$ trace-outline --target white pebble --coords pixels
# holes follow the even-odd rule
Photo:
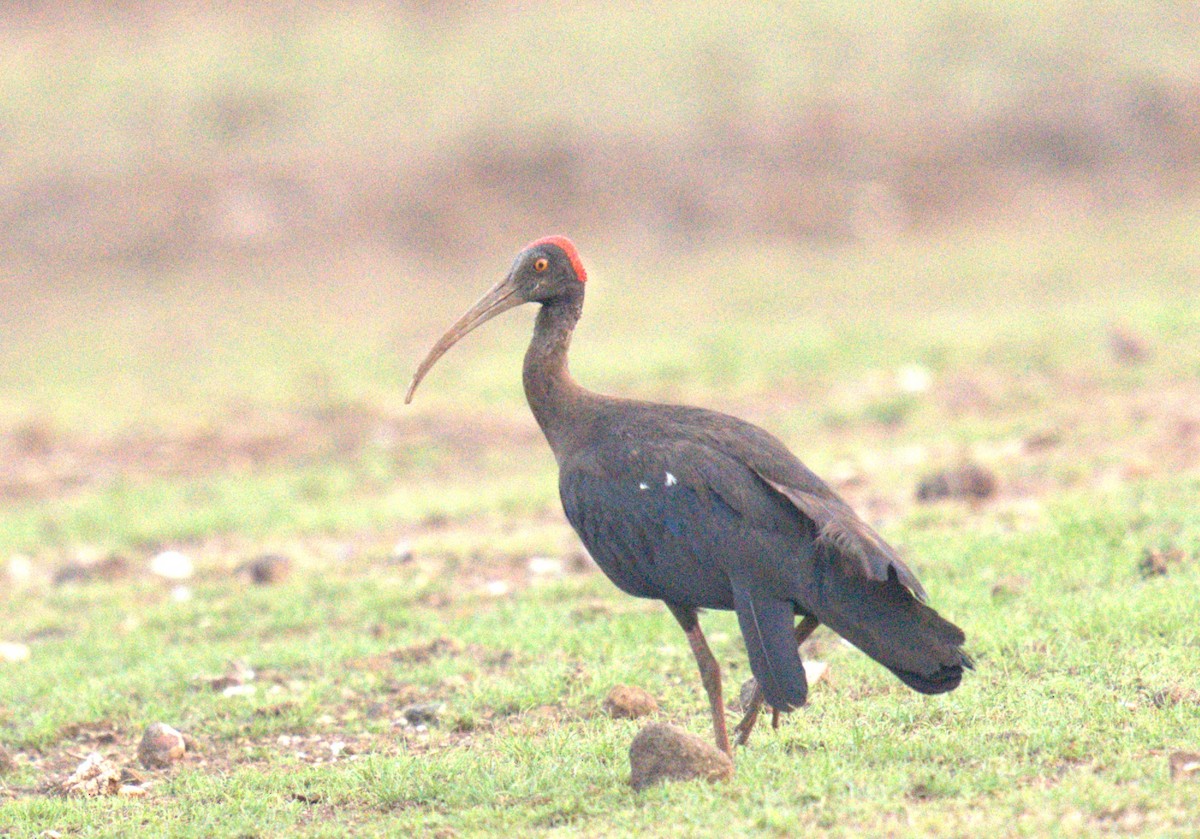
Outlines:
[[[7,575],[14,585],[24,585],[28,582],[32,574],[32,563],[29,557],[21,554],[16,554],[11,556],[7,564]]]
[[[511,586],[506,580],[493,580],[486,583],[483,587],[483,592],[487,595],[493,597],[502,597],[508,595],[511,590]]]
[[[0,660],[13,663],[25,661],[30,658],[30,649],[26,644],[15,642],[0,642]]]
[[[829,667],[826,662],[806,660],[802,662],[807,682],[810,685],[817,683],[824,675]]]
[[[909,364],[900,368],[897,374],[897,383],[900,389],[907,393],[920,393],[928,390],[932,383],[932,373],[925,367],[918,364]]]
[[[159,553],[152,558],[150,568],[153,573],[166,579],[179,580],[190,578],[194,572],[193,562],[188,556],[179,551],[173,550],[167,550]]]
[[[529,559],[527,563],[528,570],[532,575],[539,576],[561,575],[563,572],[563,564],[560,559],[551,557],[535,556]]]

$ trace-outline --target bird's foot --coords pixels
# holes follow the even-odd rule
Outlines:
[[[742,706],[745,710],[744,716],[734,729],[734,746],[745,746],[756,724],[761,710],[764,705],[764,697],[761,689],[754,679],[750,679],[742,687]],[[773,712],[773,725],[777,727],[777,712]]]

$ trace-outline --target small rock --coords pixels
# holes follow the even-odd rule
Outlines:
[[[407,540],[399,540],[393,547],[389,555],[389,561],[395,564],[408,564],[414,560],[415,554],[411,542]]]
[[[1062,443],[1062,433],[1056,429],[1046,429],[1029,434],[1021,441],[1022,449],[1025,453],[1035,453],[1045,451],[1056,447]]]
[[[658,710],[658,705],[655,697],[641,687],[618,684],[611,689],[603,702],[603,708],[613,719],[636,719],[652,714]]]
[[[1150,359],[1152,353],[1148,342],[1140,335],[1125,327],[1116,325],[1109,328],[1107,336],[1108,349],[1114,360],[1119,363],[1132,366],[1144,363]]]
[[[188,556],[179,551],[173,550],[167,550],[156,554],[151,560],[150,569],[155,575],[172,580],[182,580],[190,578],[194,572],[193,562]]]
[[[213,690],[229,695],[237,695],[228,693],[230,688],[245,686],[256,678],[256,672],[243,660],[232,660],[227,663],[225,673],[221,676],[210,680],[210,684]]]
[[[121,786],[121,771],[117,766],[98,753],[92,752],[84,759],[69,778],[60,787],[65,794],[87,796],[116,795]]]
[[[561,576],[564,571],[564,565],[562,560],[553,557],[533,556],[527,562],[527,568],[530,574],[534,576]]]
[[[901,367],[897,374],[897,384],[904,393],[921,393],[926,391],[930,388],[933,378],[928,368],[918,364],[909,364]]]
[[[512,586],[508,581],[501,579],[489,581],[482,586],[482,592],[486,595],[490,597],[498,598],[507,596],[511,592]]]
[[[983,500],[992,497],[997,491],[998,482],[994,473],[974,463],[968,462],[957,467],[933,473],[922,478],[917,487],[916,497],[919,502],[926,503],[948,499]]]
[[[17,769],[17,765],[15,760],[7,751],[1,743],[0,746],[0,776]]]
[[[1174,781],[1200,775],[1200,754],[1179,751],[1170,754],[1168,760],[1170,776]]]
[[[112,554],[90,566],[91,575],[93,579],[109,582],[120,580],[130,577],[134,572],[133,564],[124,556],[117,554]]]
[[[53,577],[53,584],[60,585],[76,583],[83,584],[99,581],[115,581],[129,576],[133,570],[131,564],[124,556],[113,555],[98,561],[71,561],[58,568]]]
[[[289,557],[277,554],[265,554],[242,564],[236,572],[247,575],[252,583],[258,585],[272,585],[282,582],[291,574],[293,567],[292,561]]]
[[[416,726],[420,725],[431,726],[436,724],[444,705],[441,701],[408,705],[400,711],[410,725]]]
[[[21,554],[15,554],[10,557],[7,564],[6,572],[9,579],[14,586],[21,586],[29,583],[32,576],[32,562],[29,557]]]
[[[137,752],[140,763],[147,769],[167,768],[180,760],[186,752],[186,745],[183,735],[175,729],[163,723],[152,723],[145,731]]]
[[[1138,569],[1142,576],[1147,578],[1169,574],[1172,566],[1183,563],[1187,558],[1185,553],[1182,549],[1176,548],[1162,550],[1146,548],[1138,565]]]
[[[802,662],[802,666],[805,672],[806,680],[810,687],[822,680],[828,670],[828,664],[825,662],[807,659]]]
[[[146,786],[131,784],[123,784],[118,787],[116,794],[120,797],[131,798],[138,798],[147,796],[149,791]]]
[[[30,658],[31,652],[29,647],[23,643],[15,642],[0,642],[0,661],[14,663],[26,661]]]
[[[391,661],[411,663],[425,663],[436,657],[457,655],[465,649],[464,644],[456,638],[441,636],[428,641],[414,644],[392,650],[386,655]]]
[[[663,780],[688,780],[700,778],[713,782],[732,777],[734,769],[730,757],[704,740],[670,724],[662,723],[650,723],[637,734],[630,746],[631,784],[637,792]]]
[[[250,696],[256,693],[256,686],[252,684],[236,684],[225,687],[221,692],[223,696],[228,697]]]
[[[172,601],[178,603],[184,603],[190,601],[193,597],[193,591],[191,587],[183,585],[178,585],[171,588],[170,596]]]

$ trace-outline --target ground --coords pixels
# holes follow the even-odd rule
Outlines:
[[[646,282],[637,267],[604,253],[591,265],[591,298],[576,344],[576,376],[598,389],[707,404],[751,418],[778,433],[904,551],[940,610],[965,628],[978,667],[952,695],[919,697],[823,629],[804,652],[830,666],[806,707],[738,753],[734,780],[630,790],[627,748],[641,723],[606,716],[602,700],[619,682],[647,688],[661,705],[654,717],[707,735],[707,709],[684,638],[660,604],[624,597],[592,566],[560,514],[552,460],[520,399],[518,357],[530,323],[517,312],[473,335],[430,375],[411,409],[399,405],[404,372],[489,277],[444,300],[434,287],[415,300],[430,314],[401,341],[358,379],[338,372],[284,400],[216,404],[183,392],[171,418],[137,425],[73,420],[97,383],[57,382],[64,411],[26,418],[5,433],[3,544],[10,558],[0,602],[4,641],[25,645],[29,659],[0,665],[0,732],[14,765],[0,779],[0,831],[106,835],[133,819],[147,831],[177,835],[372,835],[386,831],[607,833],[630,830],[702,835],[715,823],[745,833],[1192,833],[1198,822],[1194,777],[1170,774],[1169,755],[1199,749],[1195,593],[1199,575],[1200,347],[1196,342],[1194,213],[1180,210],[1068,224],[1052,236],[1021,227],[833,255],[803,250],[713,252],[662,281],[644,307],[621,302]],[[58,787],[92,750],[140,773],[145,797],[63,797]],[[195,394],[221,387],[221,340],[263,345],[252,327],[237,335],[222,319],[245,304],[233,289],[207,316],[215,327],[193,355]],[[137,741],[153,721],[175,726],[193,741],[182,762],[165,771],[136,768]],[[88,349],[110,352],[137,387],[160,394],[154,361],[136,357],[137,323],[123,323]],[[300,328],[281,357],[258,355],[274,377],[326,362],[326,336]],[[969,462],[988,478],[978,496],[917,502],[918,485]],[[734,690],[748,672],[733,616],[709,613],[703,620]],[[162,550],[179,550],[194,562],[193,576],[171,581],[148,570]],[[290,574],[255,585],[244,564],[267,553],[288,558]],[[1033,293],[1056,266],[1071,263],[1087,277]],[[346,338],[346,355],[368,360],[375,332]],[[234,660],[255,671],[248,689],[220,679]],[[1135,267],[1133,280],[1094,269],[1118,263]],[[26,336],[32,358],[54,339]],[[166,296],[157,315],[167,321],[178,301]]]

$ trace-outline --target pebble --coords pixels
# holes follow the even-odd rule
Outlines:
[[[150,569],[155,575],[172,580],[182,580],[190,578],[194,572],[194,566],[192,560],[185,554],[176,550],[166,550],[155,555],[151,560]]]
[[[527,562],[527,568],[530,574],[534,576],[561,576],[564,572],[564,565],[561,559],[551,557],[537,556],[533,556]]]
[[[901,367],[897,373],[897,384],[904,393],[921,393],[926,391],[930,388],[933,378],[928,368],[917,364],[909,364]]]
[[[28,583],[32,575],[32,562],[29,557],[21,554],[15,554],[10,557],[7,564],[7,576],[14,586],[20,586]]]
[[[256,678],[256,673],[244,660],[232,660],[227,663],[225,673],[221,676],[210,680],[210,684],[213,690],[220,692],[227,696],[240,695],[238,692],[230,693],[230,688],[240,688],[246,686]],[[253,688],[247,693],[254,693]]]
[[[430,726],[435,725],[445,704],[440,702],[411,704],[402,709],[401,713],[410,725],[417,726],[423,725]]]
[[[7,751],[1,743],[0,746],[0,776],[17,769],[17,765],[15,760]]]
[[[30,658],[31,652],[29,647],[23,643],[15,642],[0,642],[0,661],[14,663],[26,661]]]
[[[171,726],[159,722],[149,725],[145,731],[137,751],[139,761],[147,769],[167,768],[176,763],[183,757],[186,751],[186,745],[183,735]]]
[[[1183,752],[1170,753],[1168,760],[1170,776],[1174,781],[1195,776],[1200,776],[1200,754]]]
[[[286,580],[293,570],[293,563],[289,557],[278,554],[264,554],[245,563],[237,570],[249,576],[251,583],[258,585],[270,585],[277,584]]]
[[[994,473],[987,469],[974,463],[966,462],[957,467],[936,472],[923,477],[918,484],[916,491],[916,499],[923,504],[948,499],[982,500],[995,496],[998,486],[998,481]]]
[[[658,704],[655,697],[641,687],[619,684],[611,689],[603,702],[603,708],[608,715],[615,719],[637,719],[658,711]]]
[[[507,595],[511,592],[511,584],[505,580],[493,580],[486,583],[482,588],[484,594],[491,597],[503,597]]]

